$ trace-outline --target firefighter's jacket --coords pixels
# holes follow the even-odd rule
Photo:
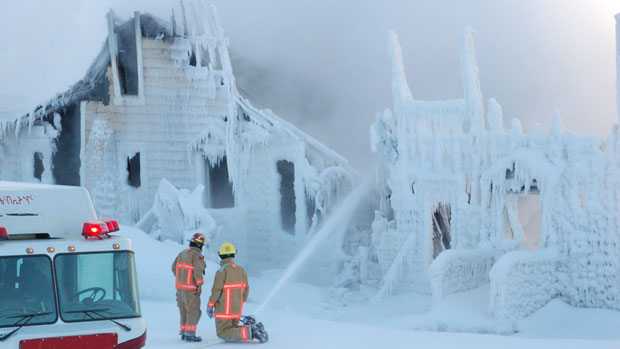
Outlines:
[[[235,264],[234,258],[226,258],[220,262],[221,268],[216,272],[211,294],[208,304],[209,307],[215,307],[214,315],[216,319],[237,319],[241,317],[244,302],[247,300],[249,293],[249,288],[247,275],[244,269],[240,266]]]
[[[172,271],[175,275],[176,279],[176,289],[192,290],[196,290],[197,286],[201,286],[204,282],[203,276],[206,265],[205,261],[200,249],[193,246],[179,253],[172,265]]]

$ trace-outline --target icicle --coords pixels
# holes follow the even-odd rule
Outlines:
[[[21,122],[22,116],[20,113],[19,116],[17,118],[15,128],[15,136],[16,140],[18,138],[21,127]]]
[[[202,1],[198,3],[198,7],[199,17],[202,19],[201,22],[204,31],[203,35],[206,37],[210,37],[214,36],[212,33],[211,29],[209,27],[208,19],[209,17],[205,2]]]
[[[194,39],[194,51],[196,62],[196,67],[199,68],[201,67],[201,41],[200,39]],[[196,25],[192,25],[192,37],[196,38]]]
[[[195,2],[190,2],[190,9],[191,7],[190,15],[192,19],[193,17],[192,30],[192,35],[193,37],[200,36],[203,34],[200,30],[200,24],[194,3]]]
[[[175,36],[176,32],[176,22],[175,17],[174,8],[172,8],[170,20],[170,36],[173,37]]]
[[[187,36],[188,32],[188,23],[186,17],[185,9],[184,5],[183,0],[180,0],[180,3],[182,15],[182,26],[181,35],[182,37]]]
[[[219,37],[223,37],[224,33],[222,28],[220,24],[219,18],[215,5],[212,4],[210,7],[213,20],[213,24],[215,29],[215,34]]]
[[[28,136],[32,135],[31,134],[32,127],[34,122],[35,118],[36,109],[34,109],[29,113],[28,128]]]
[[[206,95],[208,99],[213,100],[216,98],[216,93],[217,89],[215,79],[214,73],[213,66],[210,62],[208,65],[208,75],[206,83],[206,89],[207,87]]]

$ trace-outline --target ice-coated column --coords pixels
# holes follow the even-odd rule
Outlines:
[[[392,91],[395,105],[399,105],[404,100],[412,100],[412,96],[408,85],[406,79],[402,55],[402,51],[398,37],[396,33],[390,30],[388,45],[389,54],[392,61]]]
[[[475,51],[473,39],[473,29],[470,27],[466,27],[461,30],[460,64],[464,95],[468,111],[468,116],[470,119],[471,125],[470,129],[472,134],[479,134],[484,131],[483,110],[483,101],[479,79],[479,73],[475,55]]]

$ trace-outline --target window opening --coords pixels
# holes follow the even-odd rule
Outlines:
[[[542,227],[542,212],[540,202],[540,196],[535,194],[522,194],[518,196],[517,203],[517,209],[518,219],[523,237],[524,243],[525,250],[538,250],[540,246]]]
[[[140,153],[138,152],[132,157],[127,159],[128,183],[132,187],[138,188],[141,186],[140,165]]]
[[[81,163],[80,156],[81,122],[79,103],[70,104],[58,111],[60,118],[60,125],[59,129],[62,130],[57,138],[53,142],[56,150],[52,156],[51,170],[53,175],[55,184],[79,186],[81,182],[80,177],[80,169]],[[53,125],[57,125],[58,122],[54,116],[55,113],[51,113],[46,116],[46,121]]]
[[[121,94],[138,96],[138,66],[137,57],[135,25],[133,21],[129,21],[121,26],[117,35],[118,45],[118,57],[117,57]]]
[[[197,61],[196,57],[195,50],[192,48],[189,60],[189,65],[194,67],[197,66]]]
[[[525,250],[539,250],[542,233],[542,212],[540,202],[540,195],[536,194],[519,194],[517,195],[511,195],[507,196],[507,203],[505,209],[505,213],[504,236],[509,239],[515,239],[516,236],[521,236],[523,240]]]
[[[44,171],[43,158],[43,154],[40,152],[36,152],[32,155],[34,156],[33,161],[33,174],[34,178],[37,178],[40,182],[42,179],[42,174]]]
[[[205,164],[208,169],[208,185],[210,196],[210,208],[229,208],[234,207],[234,197],[232,184],[229,177],[227,162],[227,158],[225,155],[221,160],[214,164],[205,159],[206,164]]]
[[[277,170],[281,177],[280,194],[281,192],[281,217],[282,229],[287,232],[293,234],[295,230],[296,218],[296,209],[294,185],[294,165],[291,161],[281,160],[277,162]]]
[[[433,233],[432,237],[433,247],[433,259],[437,257],[443,251],[451,248],[451,205],[440,203],[435,209],[432,215],[432,221]]]
[[[508,179],[514,179],[515,175],[515,164],[513,161],[512,166],[512,167],[508,169],[506,169],[505,178]]]

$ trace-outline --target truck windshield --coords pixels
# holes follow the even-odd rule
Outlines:
[[[54,291],[51,260],[46,256],[38,256],[22,256],[0,257],[0,327],[10,327],[48,324],[56,322],[57,316]]]
[[[121,251],[117,252],[60,254],[56,256],[54,260],[56,272],[61,317],[63,321],[68,322],[129,318],[140,316],[134,257],[132,252]]]

